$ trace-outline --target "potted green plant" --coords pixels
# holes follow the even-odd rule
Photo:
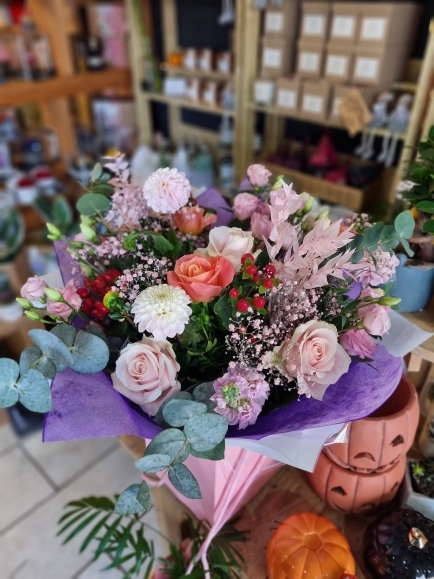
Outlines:
[[[406,471],[401,492],[401,506],[405,508],[411,508],[420,512],[425,516],[431,519],[434,517],[434,458],[432,457],[420,461],[408,460]]]

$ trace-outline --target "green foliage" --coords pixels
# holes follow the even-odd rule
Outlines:
[[[89,193],[82,196],[78,201],[76,206],[78,211],[83,215],[92,216],[104,213],[110,209],[110,203],[109,199],[105,196],[100,194],[94,193]]]
[[[188,420],[194,416],[202,414],[207,412],[207,406],[201,403],[189,400],[179,400],[170,400],[163,410],[163,417],[170,426],[177,427],[184,427]]]
[[[83,331],[79,331],[75,339],[74,345],[70,349],[73,359],[72,369],[77,372],[84,374],[98,372],[104,369],[108,362],[110,353],[107,344],[96,335]]]
[[[144,509],[143,505],[137,499],[138,493],[140,489],[141,485],[139,484],[133,484],[128,487],[118,498],[115,505],[114,512],[120,515],[128,515],[141,513]]]
[[[184,432],[192,448],[199,452],[204,452],[212,450],[216,446],[224,439],[227,432],[228,426],[227,420],[222,416],[212,413],[196,416],[190,419],[185,425]]]
[[[230,323],[230,319],[233,317],[234,309],[229,297],[226,291],[214,305],[214,311],[217,316],[221,319],[223,326],[227,329]]]
[[[198,499],[202,498],[201,492],[197,480],[188,468],[183,463],[177,463],[170,467],[168,471],[168,476],[175,489],[188,498],[193,499]]]
[[[57,228],[62,235],[70,235],[73,231],[73,212],[70,204],[64,195],[57,195],[51,199],[44,197],[37,198],[35,202],[35,207],[38,212],[44,221],[53,225]]]

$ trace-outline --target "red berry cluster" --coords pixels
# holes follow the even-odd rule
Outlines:
[[[110,291],[114,282],[122,273],[116,269],[111,269],[99,275],[94,279],[85,278],[84,283],[84,287],[78,289],[77,292],[82,299],[81,310],[88,315],[100,321],[104,319],[108,314],[111,311],[103,305],[103,299],[106,293]]]

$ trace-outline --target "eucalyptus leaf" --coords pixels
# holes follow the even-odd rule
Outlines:
[[[77,209],[80,213],[84,215],[91,216],[96,214],[105,212],[109,210],[111,205],[109,200],[106,196],[98,194],[90,193],[91,194],[86,194],[80,197],[76,205]]]
[[[19,365],[13,360],[6,358],[2,358],[0,361],[0,407],[3,408],[9,407],[15,404],[18,400],[19,394],[16,385],[20,372]]]
[[[363,236],[363,240],[364,244],[366,250],[372,252],[376,250],[380,239],[382,230],[384,226],[384,222],[377,222],[366,230]]]
[[[191,418],[185,425],[184,429],[184,433],[190,445],[194,450],[199,452],[210,451],[224,439],[228,428],[228,423],[225,418],[217,414],[208,413]]]
[[[69,348],[73,346],[75,339],[77,335],[77,331],[75,327],[69,324],[63,323],[62,324],[55,325],[51,331],[52,335],[53,334],[57,337]]]
[[[411,248],[407,240],[401,237],[400,236],[400,241],[404,249],[409,256],[412,257],[414,256],[414,252]]]
[[[73,360],[72,369],[77,372],[82,374],[95,373],[104,369],[108,362],[110,353],[107,345],[102,339],[95,335],[82,330],[77,333],[74,345],[71,349]]]
[[[146,473],[154,473],[159,472],[166,469],[170,466],[171,460],[170,456],[167,454],[153,454],[147,455],[140,459],[135,462],[135,467],[139,470]]]
[[[170,456],[171,462],[184,462],[189,454],[189,446],[186,437],[182,431],[174,428],[171,428],[164,430],[156,436],[155,436],[146,449],[145,456],[148,456],[154,454],[166,454]]]
[[[34,369],[29,369],[21,378],[17,385],[20,402],[28,409],[34,412],[45,413],[52,409],[52,399],[50,386],[48,381],[42,373]]]
[[[59,195],[54,198],[52,209],[52,217],[51,221],[63,232],[72,224],[73,220],[73,215],[71,207],[67,199],[63,195]]]
[[[22,351],[19,362],[21,375],[25,374],[28,370],[32,368],[42,373],[46,378],[51,379],[56,375],[57,369],[53,361],[46,357],[37,346],[31,346]]]
[[[150,510],[152,506],[152,500],[149,488],[145,481],[143,481],[140,485],[137,495],[137,501],[141,504],[143,508],[146,512]]]
[[[107,197],[110,197],[113,193],[115,188],[108,184],[104,183],[100,183],[92,187],[92,193],[97,194],[103,195]]]
[[[190,447],[190,451],[191,455],[201,459],[213,460],[214,461],[223,460],[225,455],[225,440],[222,441],[210,451],[197,451]]]
[[[213,382],[207,382],[197,385],[193,392],[193,398],[199,402],[205,403],[210,413],[216,408],[216,403],[210,400],[210,399],[215,393]]]
[[[163,411],[165,407],[170,401],[175,400],[192,400],[192,395],[188,392],[184,391],[180,391],[173,395],[164,402],[159,408],[155,417],[154,416],[154,421],[162,428],[169,428],[169,424],[165,421],[163,415]]]
[[[414,231],[415,223],[414,219],[411,214],[409,210],[408,210],[399,214],[396,218],[394,222],[395,229],[398,235],[408,240],[412,235]]]
[[[93,182],[99,180],[103,173],[103,168],[101,164],[100,163],[96,163],[93,168],[91,175],[91,181]]]
[[[58,371],[62,371],[71,366],[75,362],[67,346],[56,336],[52,332],[48,332],[44,330],[34,329],[27,333],[36,346],[38,346],[44,355],[55,363]]]
[[[141,485],[139,484],[134,484],[129,486],[126,490],[124,490],[117,500],[114,509],[114,513],[121,515],[131,515],[140,513],[145,510],[142,504],[137,500],[137,496]]]
[[[201,499],[202,497],[198,482],[189,469],[183,464],[175,464],[169,470],[168,476],[175,489],[188,498],[193,499]]]
[[[104,333],[98,326],[90,325],[86,328],[86,332],[94,335],[98,337],[102,340],[109,346],[109,341],[107,337]]]
[[[170,400],[163,410],[163,418],[168,424],[174,427],[183,427],[188,420],[194,416],[206,413],[208,407],[204,404],[190,400]]]
[[[381,248],[385,251],[390,251],[396,248],[399,243],[399,239],[394,225],[386,225],[383,230],[381,234],[380,243]]]

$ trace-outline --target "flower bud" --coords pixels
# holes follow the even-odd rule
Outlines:
[[[97,236],[95,230],[90,226],[84,223],[80,223],[80,229],[83,235],[88,241],[92,242],[96,242],[97,240]]]
[[[327,218],[327,217],[329,213],[329,209],[325,210],[316,217],[316,221],[319,221],[323,219]]]
[[[24,312],[25,315],[32,320],[36,321],[40,321],[42,319],[40,316],[40,315],[33,311],[28,311],[28,310]]]
[[[110,291],[105,294],[105,295],[103,299],[103,305],[110,310],[112,310],[116,308],[116,307],[119,303],[119,293],[114,291]]]
[[[63,297],[60,291],[56,289],[50,288],[44,288],[44,292],[48,298],[52,301],[57,302],[61,302],[63,301]]]
[[[80,267],[83,273],[86,277],[90,277],[91,276],[93,272],[91,267],[83,263],[79,263]]]
[[[398,298],[389,296],[384,296],[379,299],[379,304],[383,306],[394,306],[400,303],[402,298]]]
[[[81,214],[81,222],[85,224],[90,226],[94,225],[95,221],[92,217],[85,215]]]
[[[312,209],[314,200],[312,196],[309,196],[309,197],[305,203],[303,208],[303,212],[306,213],[307,213]]]
[[[272,189],[274,191],[283,188],[284,181],[283,179],[283,175],[281,175],[276,178],[276,181]]]
[[[50,223],[47,223],[47,228],[52,237],[53,235],[55,239],[62,237],[62,234],[60,230],[54,225]]]
[[[32,304],[29,300],[22,298],[16,298],[16,300],[24,309],[28,309],[32,308]]]

